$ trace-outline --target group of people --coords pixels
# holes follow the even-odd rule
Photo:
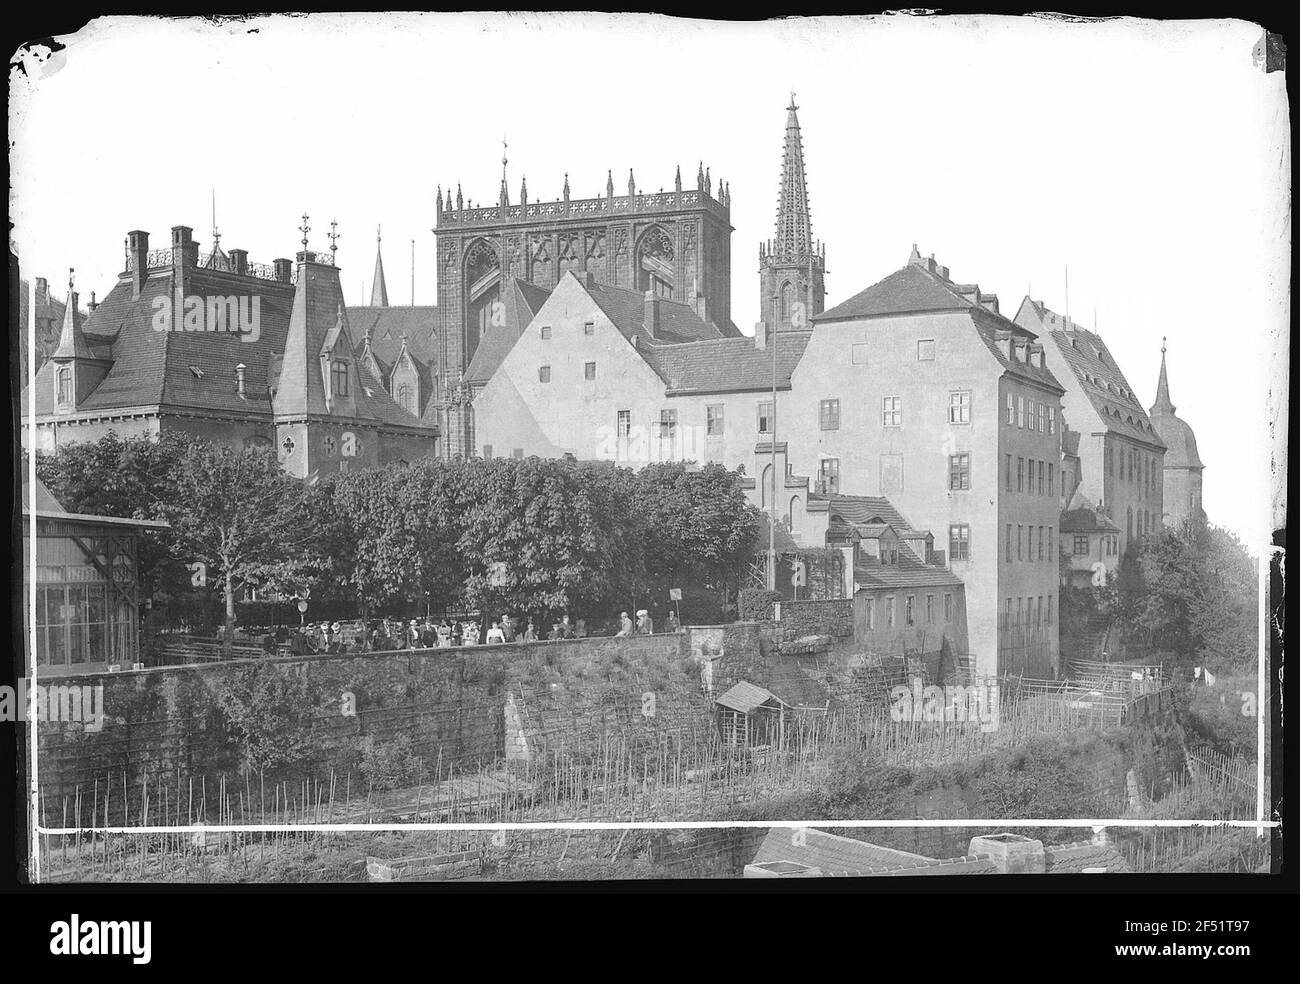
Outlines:
[[[507,613],[489,623],[474,620],[415,618],[409,620],[382,618],[369,622],[330,622],[308,623],[296,629],[281,628],[267,631],[262,640],[263,649],[271,656],[287,647],[293,655],[330,654],[442,648],[582,638],[588,635],[585,619],[572,620],[567,613],[548,627],[531,617],[515,619]],[[635,623],[626,611],[620,613],[618,636],[654,634],[656,624],[647,609],[637,610]],[[662,631],[671,633],[681,630],[676,614],[670,610],[665,618]]]
[[[641,609],[636,612],[636,619],[635,624],[626,610],[620,613],[620,626],[616,636],[644,635],[654,634],[655,630],[654,620],[647,609]],[[674,633],[680,631],[680,624],[676,613],[670,609],[664,621],[663,631],[667,633]]]

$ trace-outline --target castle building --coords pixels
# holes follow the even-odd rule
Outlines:
[[[1163,511],[1163,484],[1161,479],[1165,446],[1110,351],[1099,336],[1026,295],[1017,314],[1016,323],[1040,336],[1048,350],[1048,359],[1065,389],[1061,406],[1071,445],[1077,448],[1070,484],[1061,488],[1063,509],[1069,509],[1076,491],[1112,522],[1120,534],[1119,554],[1124,555],[1160,524]]]
[[[1190,520],[1201,523],[1206,520],[1202,504],[1202,474],[1205,466],[1199,456],[1195,435],[1190,426],[1177,416],[1170,398],[1166,364],[1166,348],[1162,342],[1162,357],[1156,399],[1150,409],[1150,422],[1168,450],[1163,458],[1163,522],[1176,527]]]
[[[762,322],[769,331],[806,330],[810,325],[810,318],[823,312],[825,291],[825,247],[813,241],[801,132],[793,92],[787,114],[780,194],[774,239],[760,245],[759,264]]]
[[[824,495],[847,492],[885,496],[920,529],[935,532],[935,547],[951,571],[965,582],[970,653],[980,676],[1017,672],[1036,677],[1052,677],[1058,661],[1057,607],[1061,385],[1046,364],[1044,347],[1035,334],[1002,316],[997,297],[951,279],[947,269],[913,249],[906,266],[817,317],[801,360],[792,373],[790,395],[778,408],[778,437],[788,443],[789,471],[813,477],[813,491]],[[797,514],[801,505],[792,498],[789,511]]]
[[[572,199],[566,174],[562,198],[553,202],[529,201],[526,180],[522,181],[518,204],[511,204],[504,157],[497,203],[478,207],[465,200],[458,185],[454,200],[438,188],[436,204],[437,271],[440,327],[438,344],[446,455],[470,454],[482,441],[474,438],[474,397],[520,332],[546,292],[553,290],[567,273],[590,274],[597,284],[658,297],[690,309],[701,322],[713,325],[719,338],[740,335],[730,320],[730,192],[721,180],[716,198],[710,173],[701,164],[694,189],[684,189],[679,167],[672,191],[650,193],[638,188],[630,170],[625,195],[616,195],[611,171],[603,197]],[[474,365],[480,347],[504,328],[505,339],[491,344],[492,358]]]
[[[278,259],[270,266],[249,263],[245,250],[222,251],[216,242],[211,253],[201,257],[190,227],[176,226],[170,249],[151,251],[146,231],[128,233],[125,269],[102,303],[83,322],[75,293],[69,298],[58,346],[23,394],[24,419],[34,414],[39,446],[49,451],[67,441],[92,441],[112,431],[124,437],[178,432],[233,444],[274,446],[286,470],[303,478],[438,453],[438,430],[397,405],[356,354],[360,341],[354,339],[333,259],[303,248],[295,260]]]

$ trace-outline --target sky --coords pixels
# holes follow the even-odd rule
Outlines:
[[[1048,18],[890,16],[785,20],[748,24],[606,14],[322,14],[221,20],[99,19],[63,42],[63,51],[20,50],[10,105],[13,242],[25,277],[45,276],[60,297],[72,266],[78,292],[107,294],[122,269],[125,232],[146,229],[155,248],[168,246],[172,225],[190,225],[205,252],[211,245],[213,196],[223,249],[245,248],[253,262],[294,255],[308,214],[310,249],[325,249],[331,219],[338,221],[338,260],[348,303],[367,303],[380,224],[390,304],[434,303],[434,197],[438,183],[484,205],[497,201],[505,137],[512,202],[525,175],[531,200],[559,199],[567,173],[574,199],[603,194],[609,169],[622,190],[630,169],[647,192],[671,187],[678,164],[689,187],[701,161],[732,188],[732,320],[748,333],[759,315],[757,244],[773,235],[787,104],[794,90],[802,126],[814,236],[826,243],[828,307],[902,267],[914,242],[962,281],[996,294],[1012,318],[1025,292],[1064,312],[1078,322],[1098,329],[1144,406],[1153,402],[1164,337],[1173,402],[1198,435],[1207,514],[1261,551],[1269,540],[1271,476],[1270,420],[1284,419],[1290,260],[1290,133],[1283,72],[1265,73],[1251,56],[1263,29],[1243,21],[1062,21]]]

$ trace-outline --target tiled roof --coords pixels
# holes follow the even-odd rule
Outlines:
[[[911,525],[886,497],[881,497],[834,494],[808,493],[809,506],[816,502],[826,502],[828,511],[832,515],[840,515],[849,523],[856,525],[863,525],[881,522],[891,525],[897,532],[911,531]]]
[[[1044,304],[1026,296],[1016,317],[1017,324],[1041,335],[1047,335],[1060,358],[1077,379],[1079,387],[1110,432],[1158,445],[1163,443],[1124,375],[1100,337],[1047,308]]]
[[[971,306],[971,302],[923,268],[909,264],[832,308],[813,317],[814,322],[850,320],[894,314],[907,314],[931,311],[961,311]]]
[[[203,413],[273,414],[270,386],[281,387],[279,405],[297,400],[299,412],[324,412],[323,402],[310,399],[306,390],[295,395],[283,391],[285,351],[296,293],[291,283],[240,276],[218,270],[195,268],[186,273],[185,296],[236,295],[259,297],[259,336],[252,342],[232,332],[154,331],[154,299],[172,295],[173,271],[159,270],[147,278],[138,297],[133,297],[131,281],[119,281],[82,326],[86,341],[97,356],[112,358],[106,376],[77,407],[77,413],[154,405]],[[334,288],[324,300],[313,294],[309,320],[310,336],[299,354],[297,376],[307,371],[308,359],[315,369],[321,345],[337,320],[337,303],[342,299],[332,267]],[[374,394],[368,397],[363,389],[355,395],[358,415],[395,425],[419,427],[419,423],[392,401],[379,383],[361,370],[358,377]],[[48,363],[37,374],[35,386],[36,414],[54,413],[53,365]],[[245,396],[237,393],[235,366],[245,364]]]
[[[1033,340],[1033,333],[1002,316],[996,309],[996,296],[981,293],[977,285],[956,284],[946,277],[946,271],[931,270],[933,263],[922,260],[914,250],[907,265],[838,305],[814,317],[813,321],[818,324],[858,320],[882,316],[957,311],[969,312],[979,336],[1007,374],[1059,389],[1059,383],[1049,369],[1008,358],[997,343],[998,332],[1007,330],[1027,341]]]
[[[503,292],[505,325],[491,327],[483,334],[466,370],[465,381],[475,385],[486,384],[549,296],[550,290],[510,277]]]
[[[956,587],[963,586],[963,581],[945,567],[925,563],[914,555],[910,549],[899,549],[896,564],[882,565],[878,559],[868,555],[860,556],[854,564],[853,577],[859,587],[867,589],[884,588]]]
[[[645,345],[641,350],[674,392],[724,392],[771,389],[773,350],[756,348],[753,337],[741,336],[671,345]],[[810,338],[810,332],[777,332],[776,339],[776,385],[780,389],[789,388],[791,375],[801,358]]]
[[[1078,873],[1087,868],[1105,868],[1108,873],[1116,872],[1127,873],[1131,870],[1121,853],[1111,845],[1099,845],[1088,842],[1079,842],[1066,845],[1044,846],[1044,854],[1046,873]]]
[[[646,342],[645,312],[646,302],[644,292],[594,283],[586,289],[602,310],[626,337],[638,334]],[[652,343],[669,344],[725,337],[717,327],[704,321],[689,305],[664,298],[658,300],[659,310],[659,326]]]
[[[1078,532],[1098,532],[1119,533],[1119,527],[1103,513],[1081,492],[1076,491],[1061,516],[1060,529],[1062,534]]]
[[[933,863],[932,859],[815,829],[773,828],[764,838],[752,863],[761,864],[786,861],[817,868],[826,876],[850,876],[874,873],[881,870],[895,869]]]

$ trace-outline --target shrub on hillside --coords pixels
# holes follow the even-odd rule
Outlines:
[[[739,596],[739,618],[744,621],[771,621],[774,617],[774,606],[782,597],[779,592],[755,588],[741,589]]]
[[[409,736],[400,735],[393,739],[381,742],[370,736],[361,739],[357,746],[360,758],[359,768],[371,787],[376,790],[390,790],[404,788],[418,784],[423,778],[422,762],[416,754]]]

